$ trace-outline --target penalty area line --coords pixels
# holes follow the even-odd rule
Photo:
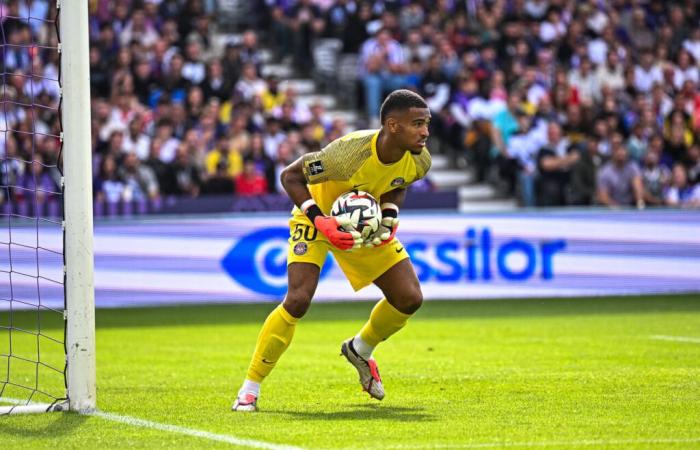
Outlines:
[[[307,450],[300,447],[278,444],[215,433],[174,425],[155,422],[134,417],[101,411],[98,410],[84,415],[98,417],[104,419],[132,426],[151,429],[205,439],[212,441],[223,442],[238,446],[271,450]],[[12,398],[0,397],[0,402],[21,405],[27,404],[31,405],[36,403]]]
[[[691,343],[700,344],[700,338],[694,337],[679,336],[659,335],[653,335],[648,337],[653,340],[660,340],[665,341],[676,342]]]
[[[108,420],[133,426],[152,429],[206,439],[213,441],[223,442],[235,445],[256,448],[272,450],[305,450],[299,447],[271,443],[221,434],[173,425],[160,423],[128,416],[99,411],[88,414]]]

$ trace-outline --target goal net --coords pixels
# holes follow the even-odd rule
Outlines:
[[[78,37],[87,39],[87,9],[70,5],[71,18],[56,1],[11,0],[0,4],[0,66],[2,78],[0,97],[0,414],[94,408],[94,318],[92,292],[92,252],[89,157],[89,108],[70,97],[77,94],[76,87],[82,85],[82,95],[89,95],[87,64],[81,69],[81,51],[76,38],[60,32],[70,26],[64,22],[84,22],[85,35],[73,28]],[[90,251],[82,251],[76,263],[75,243],[83,242]]]

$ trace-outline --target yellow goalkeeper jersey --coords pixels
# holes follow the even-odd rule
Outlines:
[[[419,155],[414,155],[407,151],[399,161],[389,164],[382,163],[378,158],[376,145],[380,130],[360,130],[348,134],[332,142],[320,151],[303,155],[303,169],[311,195],[324,214],[329,214],[334,200],[340,195],[355,188],[369,193],[379,201],[382,194],[398,188],[404,188],[425,176],[431,165],[431,157],[426,147]],[[306,217],[295,207],[292,213]]]

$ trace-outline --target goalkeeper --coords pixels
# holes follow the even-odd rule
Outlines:
[[[397,90],[388,95],[380,109],[381,129],[355,131],[332,142],[319,152],[306,154],[288,166],[281,174],[282,185],[295,204],[291,217],[288,259],[288,291],[282,303],[269,314],[261,329],[247,374],[233,407],[237,411],[256,411],[262,381],[267,377],[291,342],[298,320],[306,313],[318,284],[321,268],[330,250],[354,289],[358,290],[373,282],[385,295],[373,309],[368,320],[357,335],[342,342],[341,352],[356,369],[363,389],[380,401],[385,395],[376,362],[371,354],[378,344],[400,330],[421,305],[422,295],[418,279],[405,249],[395,236],[397,230],[399,208],[403,203],[408,185],[425,176],[432,162],[426,146],[431,115],[427,105],[419,95],[407,90]],[[379,200],[382,212],[381,226],[365,243],[356,231],[346,233],[340,227],[339,219],[328,215],[335,198],[352,189],[364,190]]]

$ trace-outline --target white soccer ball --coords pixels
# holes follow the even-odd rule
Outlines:
[[[365,241],[377,230],[381,222],[381,211],[378,203],[374,197],[365,191],[353,190],[340,195],[333,203],[331,211],[332,216],[343,218],[349,224],[342,227],[346,231],[355,231],[359,232]]]

